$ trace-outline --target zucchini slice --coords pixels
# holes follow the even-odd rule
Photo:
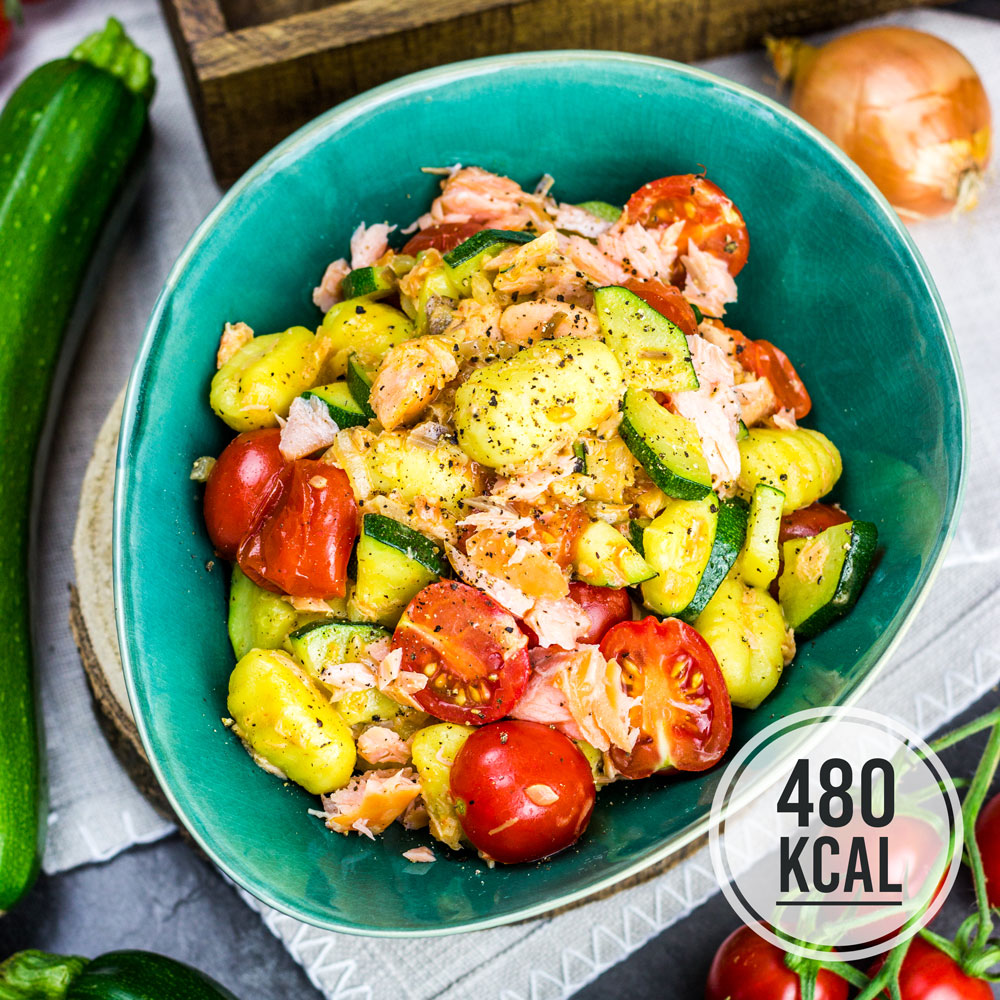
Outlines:
[[[745,540],[747,517],[747,507],[739,502],[720,501],[714,493],[698,501],[673,500],[643,532],[644,551],[648,562],[657,572],[657,577],[643,584],[642,591],[645,604],[659,614],[676,616],[691,622],[701,613],[736,561]]]
[[[750,508],[745,547],[742,564],[742,577],[749,586],[768,587],[778,573],[780,560],[779,546],[778,542],[782,512],[785,495],[781,490],[764,483],[758,483],[754,490]]]
[[[588,450],[585,441],[579,440],[573,444],[572,451],[574,456],[577,460],[578,464],[578,471],[582,474],[586,475],[588,470],[587,461]]]
[[[700,385],[692,363],[686,336],[678,327],[629,289],[619,286],[606,286],[594,290],[595,307],[604,341],[615,354],[621,364],[626,383],[635,388],[669,392],[696,390]]]
[[[394,626],[407,605],[419,591],[442,576],[450,576],[450,568],[443,550],[431,539],[401,523],[380,514],[365,514],[357,548],[357,582],[352,601],[359,612],[384,624]]]
[[[591,585],[618,588],[639,584],[655,576],[656,572],[643,557],[616,528],[602,520],[594,520],[580,535],[576,543],[574,555],[574,572],[579,579]]]
[[[369,401],[372,385],[371,373],[362,365],[356,354],[352,354],[348,359],[346,377],[346,384],[360,412],[369,420],[377,419]]]
[[[699,436],[694,423],[665,409],[645,390],[628,389],[625,394],[622,419],[619,430],[622,439],[656,485],[666,494],[679,499],[698,500],[712,492],[711,476],[703,453]]]
[[[387,297],[395,291],[396,287],[395,274],[386,266],[368,266],[350,271],[343,279],[341,285],[341,294],[344,299],[349,299],[365,297],[375,300]]]
[[[472,277],[483,265],[486,259],[495,256],[509,246],[517,244],[523,245],[532,241],[536,238],[535,234],[525,232],[490,229],[486,229],[475,234],[444,255],[444,259],[449,276],[453,284],[466,294],[470,291]]]
[[[312,623],[293,632],[288,639],[289,648],[311,677],[318,679],[326,666],[342,663],[357,662],[363,656],[368,645],[388,637],[391,633],[377,625],[337,620]]]
[[[645,558],[645,551],[643,535],[645,529],[651,523],[651,519],[645,518],[636,518],[629,521],[629,539],[637,552]]]
[[[354,395],[346,382],[340,381],[316,387],[302,394],[303,398],[317,397],[325,403],[334,422],[342,429],[357,426],[363,426],[369,423],[370,419],[355,400]]]
[[[576,207],[588,212],[596,217],[608,222],[616,222],[619,218],[623,210],[622,208],[600,200],[592,200],[583,203],[579,203]]]
[[[829,528],[813,537],[786,541],[783,546],[784,568],[779,581],[779,599],[787,624],[794,629],[798,638],[805,639],[813,637],[852,609],[863,588],[877,548],[877,527],[868,521],[850,521]]]

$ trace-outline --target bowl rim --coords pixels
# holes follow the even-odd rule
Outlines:
[[[142,712],[136,685],[138,655],[132,656],[133,635],[127,620],[132,598],[127,588],[124,538],[130,470],[125,458],[135,431],[136,408],[145,389],[147,362],[160,340],[166,307],[194,254],[243,190],[281,166],[284,159],[318,132],[344,126],[360,115],[403,96],[458,79],[553,62],[640,65],[705,83],[762,106],[826,151],[869,195],[875,208],[909,254],[936,313],[948,350],[948,361],[958,389],[959,464],[953,502],[939,530],[932,555],[920,571],[916,595],[889,642],[865,676],[835,704],[837,708],[850,706],[863,696],[894,652],[927,598],[953,538],[965,496],[968,462],[969,419],[966,387],[957,344],[940,294],[926,264],[903,222],[864,172],[834,143],[799,116],[770,97],[698,67],[658,57],[606,50],[566,49],[502,54],[455,62],[409,74],[356,95],[310,120],[264,155],[228,189],[191,235],[169,272],[144,329],[126,389],[116,462],[113,513],[113,580],[116,626],[126,686],[138,732],[152,769],[168,801],[188,833],[223,874],[262,903],[283,914],[318,928],[351,935],[385,938],[435,937],[505,925],[536,917],[600,893],[677,852],[708,833],[713,821],[706,815],[620,871],[542,902],[530,904],[510,913],[423,929],[365,927],[318,916],[278,899],[269,887],[221,860],[208,833],[199,831],[165,779]],[[762,791],[763,783],[729,804],[727,815],[742,808]]]

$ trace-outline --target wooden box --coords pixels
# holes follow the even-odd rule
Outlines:
[[[805,34],[914,4],[917,0],[162,0],[217,178],[224,185],[231,183],[264,152],[317,114],[363,90],[410,72],[440,64],[495,53],[556,48],[602,48],[658,55],[686,62],[757,46],[764,34]]]

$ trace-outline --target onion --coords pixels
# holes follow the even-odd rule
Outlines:
[[[862,168],[903,218],[916,219],[975,206],[991,149],[990,110],[987,94],[972,64],[951,45],[933,35],[903,27],[890,26],[861,30],[838,38],[817,49],[796,39],[766,39],[767,48],[781,80],[793,82],[792,108],[841,147]]]

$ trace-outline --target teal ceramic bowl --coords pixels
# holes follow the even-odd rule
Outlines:
[[[736,712],[734,749],[779,716],[815,706],[850,703],[869,683],[918,606],[946,547],[961,496],[964,430],[963,391],[956,350],[939,297],[906,231],[869,182],[827,141],[780,106],[701,71],[649,58],[594,52],[551,52],[490,58],[420,73],[352,99],[306,126],[257,164],[225,197],[197,231],[173,269],[146,330],[129,386],[122,429],[115,503],[115,583],[119,638],[132,705],[144,746],[161,785],[189,832],[224,872],[264,902],[312,924],[341,931],[380,935],[429,935],[479,928],[542,913],[614,883],[682,847],[706,830],[718,773],[616,785],[603,792],[588,833],[576,847],[541,865],[487,868],[474,857],[446,857],[431,865],[411,865],[401,852],[426,840],[395,826],[377,842],[332,834],[305,812],[316,800],[260,771],[221,724],[233,656],[225,630],[227,574],[213,559],[200,512],[201,488],[187,479],[193,457],[218,453],[230,435],[206,405],[215,347],[224,321],[245,320],[259,333],[320,321],[309,295],[329,260],[342,254],[357,222],[387,219],[404,225],[427,207],[438,181],[419,167],[474,162],[532,185],[544,171],[554,175],[559,199],[623,201],[640,184],[663,175],[706,170],[743,210],[753,243],[731,324],[785,347],[811,390],[815,409],[807,422],[829,434],[843,452],[845,471],[835,495],[855,516],[877,522],[884,552],[854,613],[802,649],[775,694],[756,713]]]

